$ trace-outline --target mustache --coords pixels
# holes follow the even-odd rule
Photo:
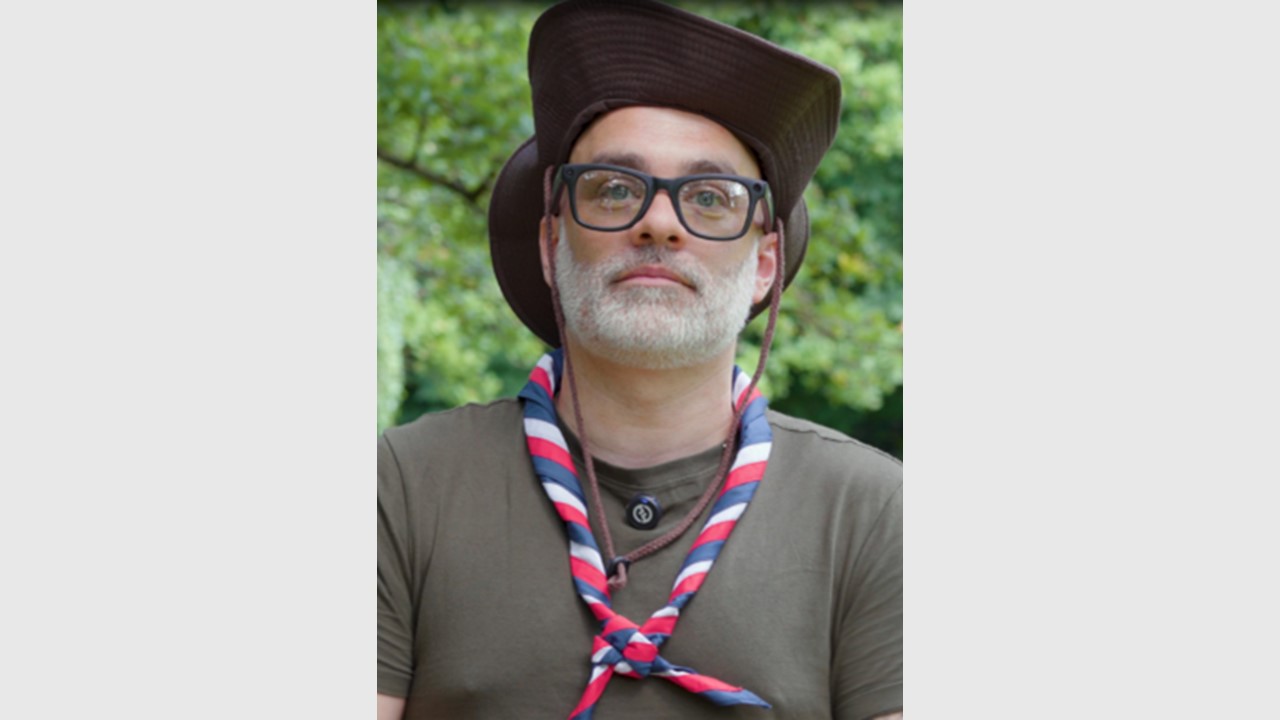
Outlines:
[[[636,249],[631,253],[604,261],[600,270],[609,283],[619,280],[626,274],[638,268],[646,266],[662,266],[680,277],[696,290],[700,290],[707,278],[703,269],[693,260],[666,248],[651,245],[647,245]]]

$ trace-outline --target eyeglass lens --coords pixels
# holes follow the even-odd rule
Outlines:
[[[680,184],[675,193],[678,204],[678,213],[687,228],[694,233],[714,238],[730,238],[742,235],[752,206],[750,191],[743,182],[721,178],[692,178]],[[574,204],[578,222],[603,230],[620,229],[632,223],[645,208],[648,185],[643,177],[618,170],[591,169],[582,173],[576,178]]]

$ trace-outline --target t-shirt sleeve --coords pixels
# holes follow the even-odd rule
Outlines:
[[[902,663],[902,490],[900,483],[876,517],[861,547],[857,549],[845,591],[833,662],[833,696],[834,716],[839,720],[863,720],[902,709],[903,674]]]
[[[378,442],[378,693],[407,698],[411,686],[413,669],[413,624],[410,559],[410,529],[407,517],[404,485],[399,464],[389,441],[384,434]]]

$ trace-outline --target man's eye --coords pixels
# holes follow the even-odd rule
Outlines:
[[[632,195],[630,187],[620,184],[615,184],[604,187],[603,195],[609,199],[620,201],[628,199]]]
[[[697,193],[694,197],[694,202],[703,207],[714,207],[722,202],[720,195],[709,190],[705,190]]]

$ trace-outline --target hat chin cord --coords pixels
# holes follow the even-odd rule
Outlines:
[[[548,252],[552,301],[575,418],[586,472],[593,510],[598,518],[608,562],[608,586],[612,592],[626,587],[628,566],[671,544],[686,532],[711,502],[726,478],[733,455],[736,435],[748,403],[742,403],[736,408],[727,432],[719,464],[712,480],[694,507],[670,531],[622,556],[616,554],[608,522],[604,514],[598,482],[589,445],[586,426],[580,407],[578,390],[566,336],[566,327],[556,279],[556,252]],[[774,224],[777,234],[775,273],[770,293],[769,315],[756,369],[742,397],[749,399],[763,373],[774,335],[785,273],[785,233],[783,220],[775,215]],[[552,180],[555,167],[549,165],[544,174],[544,233],[549,242],[552,237]]]

